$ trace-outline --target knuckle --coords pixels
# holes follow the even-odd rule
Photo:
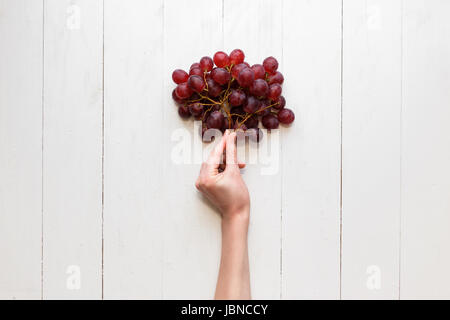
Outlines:
[[[205,189],[209,189],[211,188],[213,184],[211,180],[209,179],[204,179],[202,182],[202,184]]]
[[[204,179],[200,177],[200,179],[199,177],[196,183],[197,188],[199,189],[203,188],[204,184]]]
[[[199,177],[196,182],[196,185],[197,189],[202,190],[203,190],[207,189],[211,187],[211,183],[210,179],[203,177]]]

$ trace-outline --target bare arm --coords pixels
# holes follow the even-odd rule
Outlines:
[[[236,149],[236,134],[226,132],[221,141],[215,148],[207,162],[203,164],[196,186],[218,209],[222,215],[222,250],[220,267],[215,296],[216,299],[250,299],[250,287],[248,253],[247,237],[250,213],[250,203],[248,191],[238,168],[243,166],[237,164]],[[224,149],[226,149],[226,166],[224,172],[219,172],[220,160]]]
[[[249,273],[248,250],[247,240],[248,218],[242,217],[235,217],[228,219],[223,219],[222,224],[222,248],[221,261],[215,296],[216,299],[250,299],[250,284]],[[242,213],[243,216],[249,214]]]

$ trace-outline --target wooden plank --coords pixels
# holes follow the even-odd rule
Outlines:
[[[45,0],[44,23],[44,179],[44,258],[44,298],[101,298],[102,280],[101,276],[102,266],[102,76],[103,16],[102,0],[81,0],[75,1]]]
[[[163,237],[162,220],[165,212],[161,186],[163,180],[162,173],[161,150],[166,142],[162,137],[163,121],[163,101],[162,92],[164,80],[162,59],[163,47],[163,1],[148,1],[144,0],[122,1],[118,0],[105,2],[105,187],[104,232],[105,246],[104,255],[104,297],[109,299],[132,298],[158,299],[162,297],[162,251]]]
[[[43,15],[42,2],[29,0],[11,1],[1,0],[0,5],[0,41],[2,45],[0,52],[0,121],[0,267],[0,299],[39,299],[41,295],[41,224],[42,132],[42,31]]]
[[[449,124],[450,116],[449,102],[450,98],[449,84],[450,76],[450,44],[448,40],[450,36],[450,26],[448,18],[450,3],[446,1],[404,1],[403,36],[403,102],[402,135],[402,198],[401,259],[401,299],[450,299],[450,235],[448,231],[450,224],[450,128]]]
[[[343,134],[342,138],[343,198],[342,289],[342,299],[398,299],[399,261],[400,169],[400,125],[401,103],[401,1],[375,0],[364,2],[353,0],[344,2],[343,63]]]
[[[341,1],[318,2],[289,0],[283,3],[283,72],[285,76],[284,91],[287,102],[286,107],[294,110],[297,119],[290,127],[282,129],[282,164],[283,176],[281,189],[283,222],[282,273],[282,297],[289,299],[339,299],[339,246],[340,228],[339,224],[340,206],[340,147],[341,19]]]
[[[198,0],[186,2],[166,0],[164,4],[164,57],[162,62],[164,66],[164,99],[163,144],[162,149],[163,157],[163,181],[160,194],[164,202],[164,208],[160,213],[163,217],[163,226],[161,234],[164,240],[163,291],[163,298],[172,299],[208,299],[213,298],[220,257],[220,218],[195,188],[194,184],[199,172],[200,163],[193,163],[194,154],[188,164],[178,164],[171,157],[173,149],[180,143],[171,139],[175,131],[189,133],[189,142],[199,138],[198,132],[194,132],[192,120],[184,121],[178,115],[171,93],[175,86],[171,78],[172,71],[177,68],[188,70],[191,64],[199,61],[202,56],[211,55],[222,47],[222,0]]]
[[[249,234],[249,255],[252,297],[256,299],[280,299],[280,293],[281,216],[281,173],[280,140],[278,133],[272,135],[273,141],[270,164],[263,164],[264,160],[260,156],[257,163],[249,164],[243,172],[243,176],[249,190],[251,198],[251,214]],[[224,46],[227,53],[236,48],[242,49],[246,56],[246,61],[251,64],[261,64],[266,57],[273,56],[277,58],[280,64],[279,69],[283,71],[285,70],[282,58],[282,7],[280,2],[268,0],[242,1],[236,0],[226,0],[224,4]],[[247,161],[249,161],[249,153],[247,153]],[[260,146],[260,150],[264,150],[264,147]]]

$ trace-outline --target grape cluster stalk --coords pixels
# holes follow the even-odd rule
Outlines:
[[[216,52],[212,58],[206,56],[190,66],[189,73],[180,69],[173,70],[172,79],[177,85],[173,91],[172,96],[178,107],[178,113],[183,118],[188,118],[192,116],[197,120],[202,120],[202,135],[209,129],[217,129],[223,132],[228,129],[241,130],[245,131],[250,130],[255,131],[258,142],[262,133],[259,127],[260,120],[263,127],[269,130],[279,128],[279,123],[286,124],[291,124],[295,118],[293,111],[285,107],[286,101],[282,95],[282,86],[284,79],[282,73],[278,71],[278,61],[273,57],[267,57],[262,64],[255,64],[251,66],[246,62],[244,52],[239,49],[234,49],[229,55],[222,51]]]

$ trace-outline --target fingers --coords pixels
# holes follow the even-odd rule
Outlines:
[[[223,163],[221,163],[219,167],[219,172],[221,169],[221,171],[225,170],[226,166],[226,152],[224,152],[223,157]],[[246,167],[246,164],[244,162],[240,162],[239,158],[237,161],[238,163],[239,168],[241,169]]]
[[[222,155],[224,151],[226,143],[226,139],[228,135],[226,131],[220,141],[215,147],[209,156],[208,160],[206,161],[207,165],[205,168],[208,168],[211,174],[216,174],[218,173],[218,169],[221,162]]]
[[[237,157],[236,138],[236,134],[237,133],[233,132],[227,136],[226,141],[226,159],[227,161],[226,168],[238,168]]]

